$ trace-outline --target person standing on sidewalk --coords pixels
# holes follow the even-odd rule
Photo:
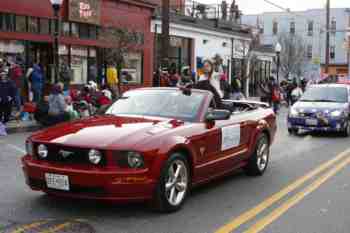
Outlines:
[[[19,64],[14,63],[11,63],[10,74],[10,79],[15,83],[16,87],[16,96],[15,100],[17,109],[17,111],[21,111],[22,100],[21,95],[23,87],[23,71]]]
[[[12,105],[16,97],[16,88],[14,83],[9,79],[8,78],[8,74],[0,69],[0,121],[4,124],[6,124],[10,119],[12,109]]]
[[[119,98],[119,86],[118,72],[115,66],[116,65],[110,64],[107,69],[107,75],[106,73],[107,83],[108,87],[114,92],[112,93],[114,98]]]
[[[30,68],[29,68],[27,73],[26,76],[28,79],[30,85],[28,86],[30,87],[29,90],[31,90],[33,94],[33,102],[38,103],[41,101],[42,91],[44,83],[43,72],[39,64],[35,64]]]

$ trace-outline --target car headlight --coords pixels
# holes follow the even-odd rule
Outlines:
[[[34,149],[33,148],[33,144],[31,140],[27,140],[25,144],[26,151],[27,155],[33,156]]]
[[[128,166],[131,168],[140,168],[144,167],[144,160],[142,155],[136,152],[127,152],[127,156]]]
[[[294,116],[294,117],[299,115],[299,113],[295,108],[291,108],[290,111],[290,116]]]
[[[46,146],[44,144],[40,144],[38,147],[37,151],[38,153],[39,158],[43,159],[47,158],[48,154],[48,150]]]
[[[91,163],[96,165],[100,163],[102,159],[102,153],[100,151],[93,149],[91,149],[88,154],[89,160]]]
[[[340,110],[336,110],[332,112],[331,113],[331,117],[338,117],[342,116],[344,112]]]

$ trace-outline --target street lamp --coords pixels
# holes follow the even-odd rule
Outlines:
[[[58,82],[59,64],[59,47],[58,43],[59,33],[59,13],[63,0],[50,0],[54,13],[55,26],[54,29],[54,69],[54,79],[55,83]]]
[[[280,43],[278,41],[276,45],[275,44],[275,49],[277,60],[277,82],[279,85],[279,77],[280,61],[280,53],[282,49],[282,47]]]

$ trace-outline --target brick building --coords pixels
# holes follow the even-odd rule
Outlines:
[[[98,68],[99,77],[103,76],[106,65],[106,55],[110,49],[119,45],[118,36],[127,34],[130,39],[127,52],[124,57],[124,63],[120,70],[130,72],[132,79],[124,88],[130,88],[140,86],[150,86],[152,82],[153,66],[154,37],[150,29],[151,19],[155,5],[146,1],[139,0],[64,0],[61,10],[59,49],[59,57],[60,63],[66,62],[74,72],[72,84],[83,84],[87,82],[91,65]],[[5,57],[9,59],[21,59],[26,67],[31,62],[40,61],[43,66],[48,83],[53,81],[53,36],[54,24],[52,7],[49,0],[13,0],[9,1],[0,1],[0,57]]]

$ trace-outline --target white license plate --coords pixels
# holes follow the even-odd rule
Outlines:
[[[318,122],[318,120],[316,119],[306,119],[305,124],[311,126],[317,126]]]
[[[69,184],[69,180],[68,176],[64,175],[60,175],[56,174],[45,173],[45,177],[47,186],[49,188],[60,190],[69,191],[70,189]]]

